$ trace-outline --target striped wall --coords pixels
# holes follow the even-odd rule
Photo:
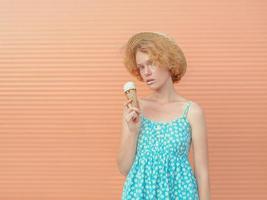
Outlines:
[[[119,50],[131,35],[139,31],[156,31],[165,32],[173,36],[184,51],[188,61],[188,69],[181,82],[175,85],[176,90],[186,97],[199,103],[206,112],[208,132],[211,190],[213,200],[267,200],[267,117],[267,23],[267,2],[263,0],[212,1],[208,0],[168,1],[124,1],[120,0],[104,1],[64,0],[50,1],[32,0],[14,1],[0,0],[0,200],[73,200],[120,199],[124,178],[119,172],[116,165],[116,155],[120,138],[121,108],[125,98],[122,92],[122,85],[129,80],[136,81],[139,97],[146,96],[151,92],[147,86],[139,82],[125,70]],[[191,151],[190,162],[194,159]]]

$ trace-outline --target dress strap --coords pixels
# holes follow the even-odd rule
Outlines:
[[[185,110],[184,108],[183,116],[187,116],[188,111],[192,102],[190,100],[186,105]]]

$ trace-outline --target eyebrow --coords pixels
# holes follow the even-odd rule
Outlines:
[[[153,59],[148,59],[145,63],[151,62],[152,60]],[[138,65],[138,66],[142,65],[142,63],[136,65]]]

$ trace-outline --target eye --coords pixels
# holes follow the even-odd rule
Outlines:
[[[151,61],[148,62],[149,66],[150,65],[154,63]]]

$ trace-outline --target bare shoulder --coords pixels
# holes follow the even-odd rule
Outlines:
[[[196,114],[200,115],[198,114],[203,114],[204,112],[204,110],[201,104],[195,101],[193,101],[191,100],[190,110],[192,110],[189,112]]]
[[[190,108],[188,114],[188,118],[192,126],[194,126],[194,124],[201,123],[205,120],[205,112],[202,105],[199,103],[195,101],[192,101],[191,99],[191,103]]]

